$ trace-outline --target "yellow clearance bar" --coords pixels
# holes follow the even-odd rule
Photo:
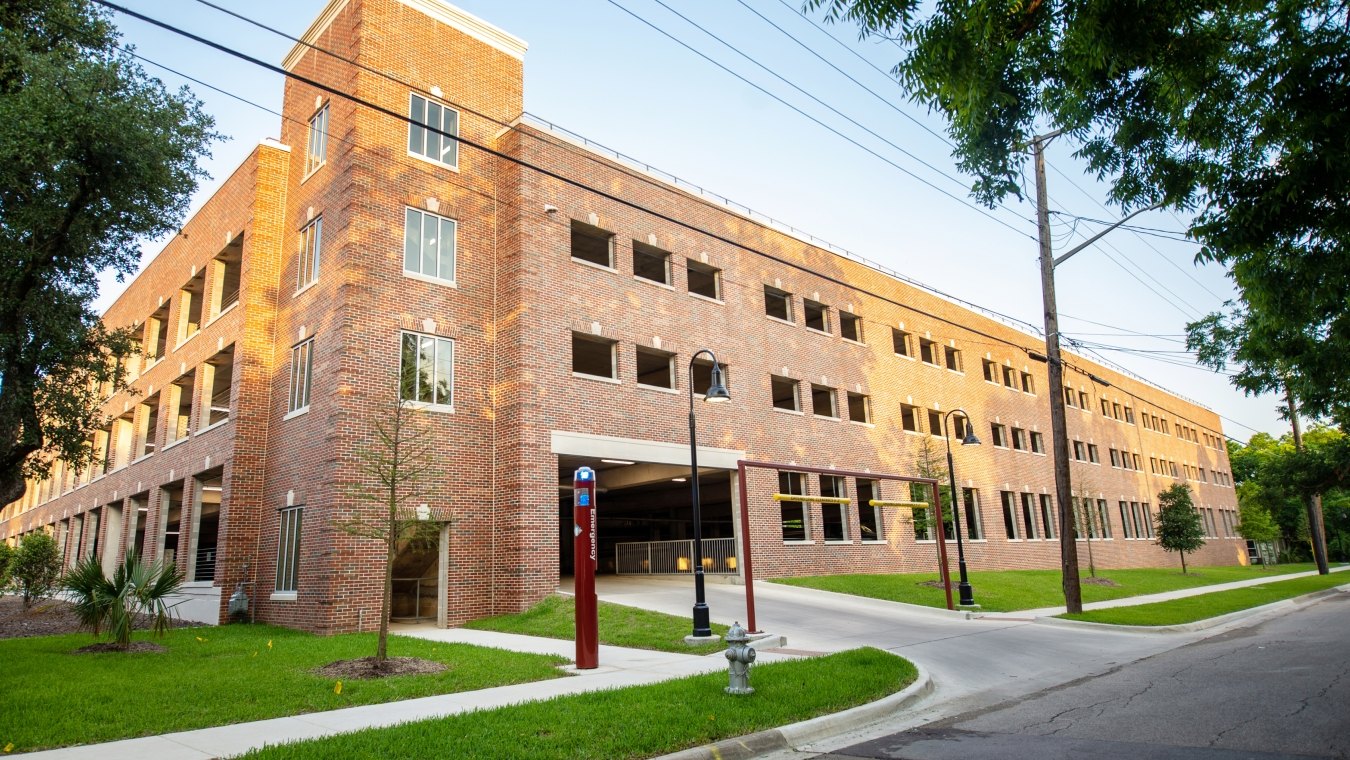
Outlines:
[[[799,494],[788,494],[776,493],[772,495],[774,501],[811,502],[815,502],[833,504],[849,504],[852,500],[848,498],[840,497],[833,497],[815,496]]]
[[[915,508],[930,508],[930,503],[922,501],[896,501],[874,500],[869,500],[869,506],[878,507],[892,507]]]

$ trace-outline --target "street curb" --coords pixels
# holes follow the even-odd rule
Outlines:
[[[1032,622],[1037,624],[1073,628],[1092,628],[1105,630],[1150,633],[1173,633],[1201,631],[1233,622],[1264,615],[1288,607],[1302,606],[1341,593],[1350,593],[1350,583],[1330,588],[1215,617],[1189,623],[1159,626],[1137,626],[1072,620],[1050,616],[1033,618]]]
[[[899,692],[863,705],[784,726],[660,756],[652,760],[749,760],[769,752],[799,748],[807,744],[867,725],[891,716],[923,699],[933,691],[934,685],[928,672],[921,666],[911,661],[918,673],[915,681]]]

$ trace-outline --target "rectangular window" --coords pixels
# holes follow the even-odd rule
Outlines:
[[[848,504],[838,504],[822,502],[822,525],[824,540],[840,542],[847,541],[847,524]],[[819,477],[820,496],[832,498],[846,498],[844,478],[839,476],[823,475]]]
[[[1149,504],[1145,502],[1140,504],[1141,518],[1144,528],[1143,535],[1147,538],[1154,538],[1154,526]]]
[[[279,510],[279,536],[277,558],[275,591],[279,593],[294,594],[298,588],[298,564],[300,548],[303,506]]]
[[[1085,411],[1090,411],[1090,397],[1085,391],[1079,391],[1079,407]]]
[[[965,526],[967,538],[973,540],[980,540],[984,538],[977,491],[971,488],[962,488],[962,494]]]
[[[1013,450],[1023,451],[1027,450],[1026,432],[1023,428],[1011,428],[1011,441]]]
[[[1035,389],[1034,378],[1030,373],[1022,372],[1021,375],[1021,385],[1024,393],[1035,395]]]
[[[942,413],[935,410],[928,410],[928,416],[929,432],[931,436],[939,437],[943,437]]]
[[[903,430],[911,432],[921,432],[919,425],[919,411],[917,407],[911,405],[901,404],[901,420]]]
[[[1132,453],[1133,463],[1133,469],[1137,471],[1142,471],[1142,462],[1141,455],[1137,453]]]
[[[409,401],[453,408],[454,366],[454,340],[416,333],[404,332],[402,336],[400,378],[400,400]]]
[[[144,366],[147,368],[165,357],[167,346],[169,305],[166,303],[155,311],[147,320],[143,344],[146,352]]]
[[[967,436],[967,427],[968,419],[964,416],[959,416],[951,420],[951,433],[954,438],[960,440],[964,440]]]
[[[617,379],[616,364],[616,342],[574,332],[571,337],[572,351],[572,374],[612,379]]]
[[[693,361],[692,368],[692,381],[694,394],[705,395],[711,385],[712,362],[701,357]],[[719,363],[724,387],[729,389],[731,384],[727,364]]]
[[[1003,379],[1003,383],[1007,388],[1017,389],[1018,383],[1017,372],[1011,367],[1005,365],[1002,369]]]
[[[309,120],[309,130],[305,172],[307,175],[315,171],[326,162],[326,147],[328,135],[328,125],[329,107],[327,103]]]
[[[1108,539],[1112,538],[1112,534],[1110,524],[1108,504],[1105,499],[1098,499],[1096,503],[1097,515],[1097,523],[1099,531],[1099,538]]]
[[[1021,514],[1023,531],[1023,537],[1029,539],[1040,539],[1041,537],[1035,497],[1032,493],[1021,493]]]
[[[876,541],[883,540],[882,529],[882,508],[870,505],[871,501],[880,499],[879,481],[867,479],[856,479],[857,499],[861,539],[865,541]]]
[[[405,214],[405,233],[404,272],[454,283],[456,274],[456,224],[454,220],[408,207]]]
[[[458,144],[457,140],[458,112],[441,104],[411,93],[408,148],[409,152],[452,167],[457,167]]]
[[[212,261],[212,294],[210,314],[212,319],[235,305],[239,299],[242,256],[242,236],[240,236]]]
[[[963,370],[961,362],[961,352],[957,349],[951,346],[946,346],[944,350],[945,364],[947,369],[951,371],[960,372]]]
[[[771,376],[771,394],[773,407],[791,411],[801,411],[798,397],[798,390],[799,382],[793,379],[775,376]]]
[[[200,329],[202,322],[203,307],[206,271],[204,269],[191,279],[180,292],[180,298],[178,342],[181,343],[196,334]]]
[[[296,290],[299,291],[317,280],[321,253],[322,223],[322,216],[315,218],[299,232],[299,246],[297,254],[297,281]]]
[[[689,293],[714,300],[721,300],[721,270],[689,258],[686,265],[687,283]]]
[[[140,404],[137,415],[136,458],[147,456],[155,452],[158,432],[159,405],[160,399],[159,392],[148,397]]]
[[[1112,408],[1112,416],[1118,420],[1122,419],[1122,406],[1118,403],[1113,403]]]
[[[812,412],[814,416],[833,418],[838,418],[837,403],[837,398],[835,390],[829,387],[812,384],[811,389]]]
[[[638,345],[636,352],[637,383],[645,386],[668,389],[674,389],[674,355],[669,353],[644,347]]]
[[[1119,456],[1117,450],[1113,448],[1109,448],[1108,451],[1110,463],[1112,467],[1119,467]]]
[[[1127,539],[1135,537],[1133,530],[1133,519],[1126,501],[1118,501],[1122,527],[1122,536]]]
[[[991,444],[997,447],[1007,447],[1008,445],[1005,425],[997,423],[991,423]]]
[[[804,503],[799,501],[780,501],[781,532],[784,541],[807,541],[809,534],[806,519],[807,514]],[[806,495],[805,484],[806,476],[802,473],[779,471],[779,493],[783,494]]]
[[[839,312],[840,334],[842,338],[856,342],[864,342],[862,320],[858,315],[847,312],[841,311]]]
[[[805,326],[810,329],[828,333],[830,329],[828,313],[828,307],[818,302],[803,298],[803,310]]]
[[[937,366],[938,363],[937,354],[937,346],[932,340],[920,338],[919,342],[920,352],[920,359],[925,363]]]
[[[870,401],[869,397],[863,394],[851,392],[847,392],[847,396],[848,412],[850,421],[866,423],[870,423]]]
[[[1087,446],[1088,461],[1091,463],[1098,464],[1100,463],[1098,446],[1094,444],[1090,443]]]
[[[231,345],[211,358],[204,367],[207,374],[205,388],[210,393],[205,422],[209,426],[228,420],[230,411],[234,363],[234,346]]]
[[[1043,531],[1043,536],[1047,539],[1053,539],[1057,537],[1057,510],[1054,509],[1051,497],[1047,494],[1040,494],[1040,510],[1042,519]]]
[[[1077,393],[1069,386],[1064,386],[1065,404],[1070,407],[1077,407]]]
[[[614,269],[614,235],[606,230],[575,220],[571,220],[571,258],[611,269]]]
[[[1016,494],[1006,491],[1000,491],[1000,495],[1006,539],[1011,540],[1017,540],[1022,538],[1017,517]]]
[[[665,285],[671,285],[670,253],[650,245],[634,240],[632,242],[634,275],[639,278]]]
[[[1078,461],[1086,461],[1086,456],[1083,442],[1075,439],[1072,443],[1073,458]]]
[[[1045,452],[1043,442],[1043,437],[1042,433],[1033,430],[1030,434],[1030,447],[1032,452],[1038,454],[1044,454]]]
[[[312,337],[292,347],[290,378],[288,400],[288,413],[295,413],[307,409],[310,403],[312,379],[314,338]]]
[[[766,285],[764,287],[765,311],[767,316],[789,322],[793,321],[791,305],[792,299],[791,293]]]
[[[912,357],[912,351],[910,343],[910,334],[901,330],[892,328],[893,350],[896,355],[908,357]]]
[[[170,411],[169,424],[166,436],[166,445],[187,438],[191,433],[193,413],[196,372],[193,370],[181,376],[168,387]]]
[[[982,361],[982,368],[984,380],[991,383],[997,383],[997,372],[998,368],[996,363],[990,360],[986,359]]]

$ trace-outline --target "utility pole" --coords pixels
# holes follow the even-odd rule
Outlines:
[[[1321,500],[1320,495],[1311,494],[1304,497],[1307,512],[1310,540],[1312,544],[1314,559],[1320,575],[1329,575],[1329,569],[1326,550]],[[1300,453],[1304,450],[1297,406],[1292,393],[1286,383],[1285,388],[1286,400],[1292,427],[1293,438],[1296,451]]]
[[[1045,338],[1050,400],[1052,443],[1056,498],[1058,504],[1063,590],[1068,613],[1082,613],[1081,587],[1077,553],[1075,519],[1073,510],[1065,409],[1064,385],[1054,279],[1054,268],[1138,214],[1158,208],[1160,203],[1136,210],[1057,258],[1053,255],[1050,230],[1044,159],[1044,146],[1061,132],[1056,130],[1033,138],[1030,143],[1034,155],[1040,264],[1044,311]]]
[[[1040,264],[1044,314],[1044,321],[1051,417],[1052,451],[1056,497],[1058,505],[1063,590],[1067,613],[1082,613],[1081,588],[1077,555],[1075,522],[1072,507],[1063,375],[1054,278],[1054,260],[1052,250],[1043,145],[1057,133],[1035,137],[1031,143],[1034,153]]]

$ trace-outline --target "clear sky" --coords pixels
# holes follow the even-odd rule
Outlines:
[[[461,0],[459,7],[525,40],[525,103],[527,112],[951,295],[1039,327],[1042,316],[1033,203],[1011,199],[992,212],[968,200],[969,179],[956,172],[941,119],[907,101],[887,72],[899,58],[900,50],[887,40],[859,40],[855,27],[829,27],[818,15],[803,17],[795,0]],[[1130,224],[1166,232],[1162,236],[1118,230],[1057,268],[1058,299],[1066,348],[1095,361],[1105,359],[1220,413],[1227,435],[1244,441],[1254,432],[1287,433],[1272,396],[1246,397],[1222,376],[1196,366],[1184,352],[1184,325],[1236,296],[1222,269],[1192,263],[1198,246],[1178,239],[1184,221],[1166,211],[1137,216]],[[144,66],[171,87],[187,85],[203,100],[227,141],[216,144],[194,210],[262,139],[279,135],[279,110],[282,92],[280,76],[134,19],[115,15],[125,41],[150,62]],[[1073,145],[1061,140],[1050,147],[1048,181],[1057,251],[1067,250],[1102,227],[1090,221],[1118,218],[1102,206],[1105,189],[1073,159]],[[121,0],[127,7],[278,65],[294,43],[193,0]],[[211,0],[241,15],[299,37],[326,4],[323,0]],[[108,278],[100,303],[105,308],[124,286]],[[230,94],[215,91],[159,67],[165,66]],[[147,262],[162,244],[145,246]],[[1034,195],[1030,165],[1024,185]]]

